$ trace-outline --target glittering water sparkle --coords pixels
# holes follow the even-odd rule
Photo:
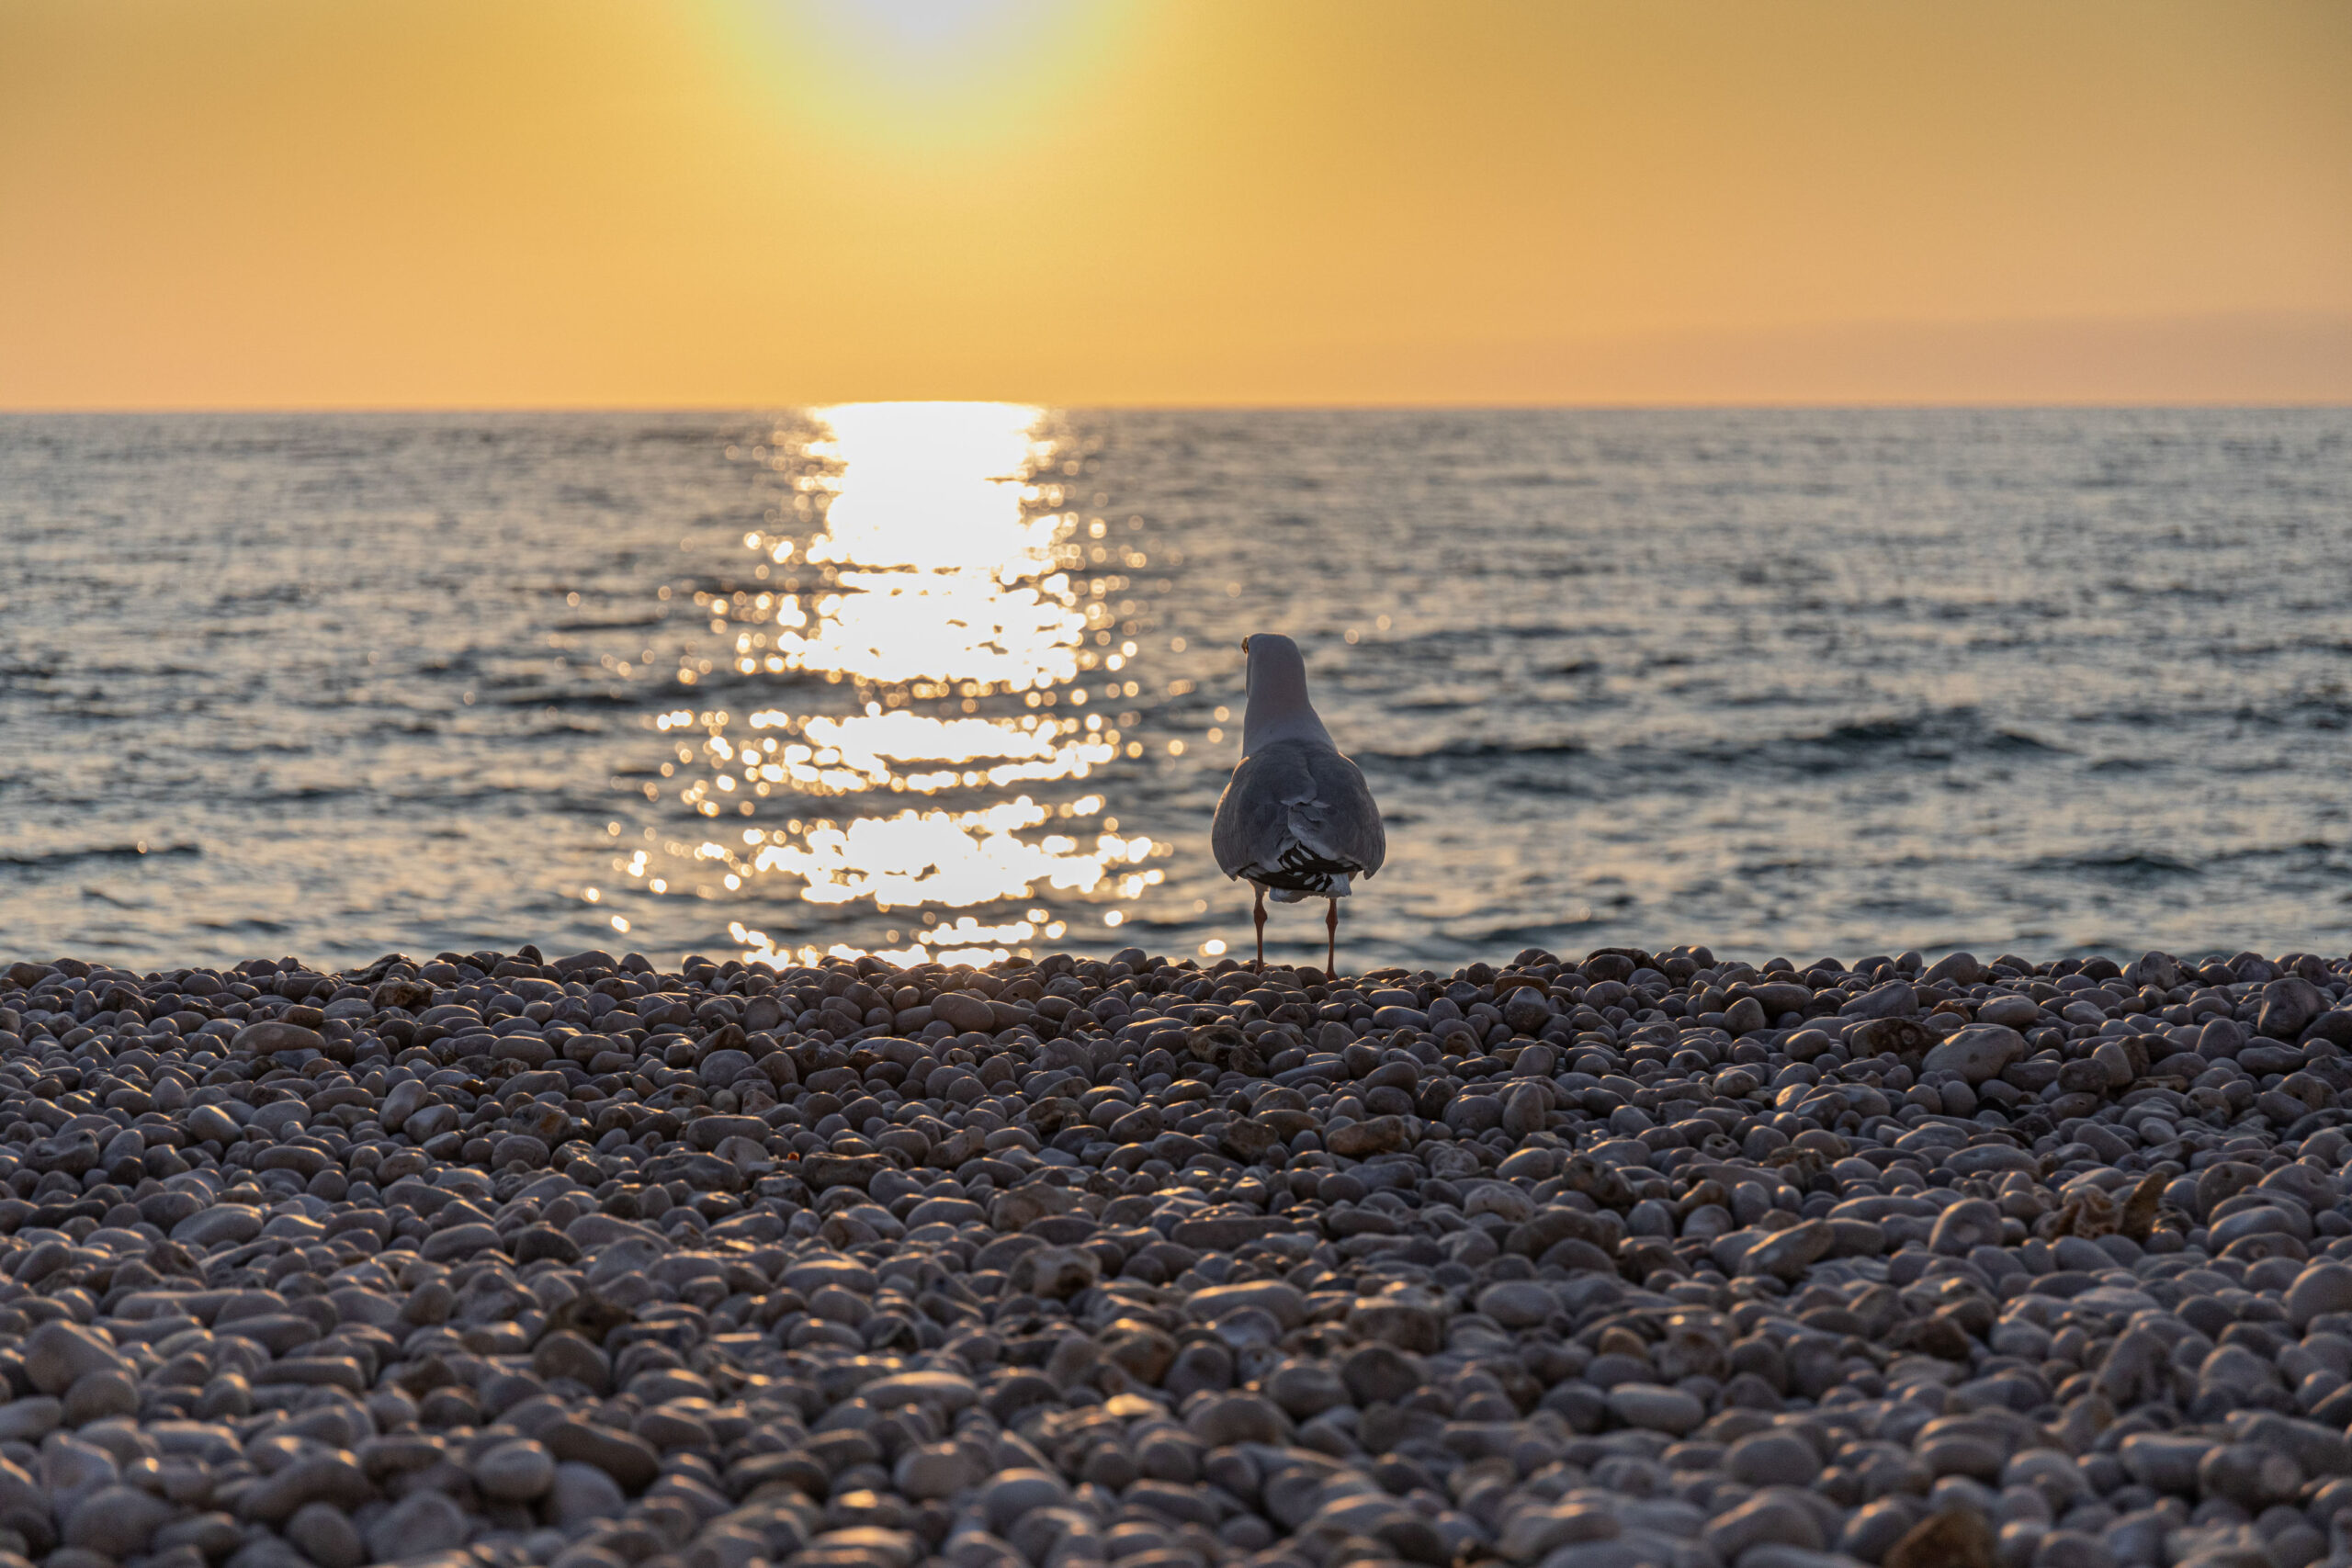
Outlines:
[[[764,590],[698,592],[715,635],[733,635],[734,672],[755,685],[763,676],[821,672],[827,689],[753,712],[739,725],[726,708],[681,709],[670,728],[695,737],[678,748],[683,803],[718,825],[745,818],[739,833],[705,840],[696,856],[724,869],[729,892],[776,886],[809,905],[862,907],[908,922],[883,936],[900,961],[989,962],[1069,930],[1055,906],[1064,895],[1096,895],[1115,865],[1170,852],[1148,840],[1122,840],[1081,783],[1138,744],[1122,736],[1117,710],[1087,709],[1089,673],[1118,671],[1137,650],[1138,618],[1115,613],[1124,571],[1148,564],[1139,551],[1123,550],[1116,572],[1092,570],[1082,538],[1108,533],[1102,518],[1087,519],[1071,479],[1085,465],[1035,408],[986,404],[878,404],[816,410],[807,425],[781,427],[756,452],[795,493],[771,530],[745,536]],[[770,918],[760,928],[730,920],[729,938],[760,956],[811,959],[821,949],[775,933],[794,922]],[[616,860],[621,874],[643,881],[650,870]],[[1024,905],[986,919],[968,911]],[[1163,878],[1154,866],[1139,873],[1145,886]]]

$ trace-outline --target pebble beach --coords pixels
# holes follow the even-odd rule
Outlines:
[[[312,971],[292,959],[138,975],[71,960],[0,967],[0,1563],[355,1567],[368,1562],[832,1568],[1325,1568],[1375,1563],[1560,1568],[2307,1563],[2345,1555],[2352,1497],[2352,1224],[2345,1204],[2347,964],[2308,954],[2045,962],[1911,954],[1748,967],[1694,946],[1344,976],[1121,953],[898,970],[874,956],[801,968],[524,949]]]

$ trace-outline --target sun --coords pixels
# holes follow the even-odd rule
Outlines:
[[[1130,53],[1136,20],[1134,0],[760,0],[736,16],[759,21],[732,53],[740,67],[759,76],[770,102],[806,128],[874,147],[932,153],[991,145],[1060,123],[1077,96],[1104,85],[1114,61]]]
[[[1019,84],[1042,64],[1047,64],[1087,28],[1087,12],[1078,0],[784,0],[780,14],[807,48],[870,91],[922,95],[998,90]]]
[[[933,68],[948,64],[969,50],[995,45],[1008,31],[1024,31],[1046,19],[1037,14],[1059,8],[1033,0],[831,0],[819,6],[820,13],[835,17],[838,28],[899,65]]]

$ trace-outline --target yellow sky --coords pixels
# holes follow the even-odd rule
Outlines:
[[[762,405],[860,399],[990,397],[1062,403],[2352,400],[2352,6],[2336,0],[1892,3],[1887,0],[7,0],[0,6],[0,407]]]

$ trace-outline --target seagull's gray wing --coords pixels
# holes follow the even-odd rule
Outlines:
[[[1337,750],[1299,741],[1284,741],[1262,748],[1241,761],[1218,803],[1212,829],[1212,849],[1220,868],[1230,877],[1289,867],[1329,874],[1372,875],[1385,862],[1385,834],[1377,807],[1360,770]]]

